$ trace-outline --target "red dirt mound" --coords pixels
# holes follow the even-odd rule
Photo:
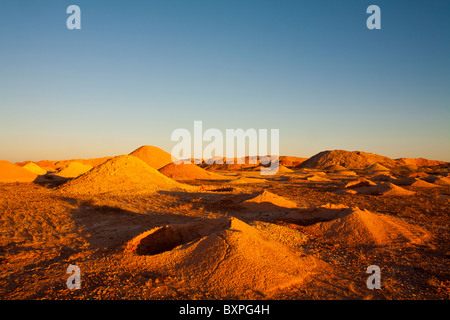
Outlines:
[[[388,245],[399,242],[408,242],[418,244],[423,244],[426,240],[430,239],[430,234],[423,229],[406,223],[398,218],[374,213],[356,208],[350,208],[350,212],[330,221],[321,222],[305,227],[306,232],[327,239],[332,242],[341,241],[351,246],[366,245]]]
[[[372,195],[393,196],[408,196],[413,195],[416,193],[415,192],[407,190],[388,182],[373,186],[366,186],[353,189],[360,193]]]
[[[228,184],[249,184],[262,183],[266,183],[268,182],[266,179],[249,177],[238,177],[238,178],[231,180],[227,181]]]
[[[364,178],[361,178],[350,182],[345,185],[345,188],[356,188],[366,186],[374,186],[377,184],[373,182]]]
[[[421,180],[443,186],[450,186],[450,179],[446,177],[442,177],[430,175],[430,176],[422,178]]]
[[[296,203],[285,198],[269,192],[265,190],[264,191],[251,198],[244,201],[238,204],[248,210],[253,211],[263,212],[272,211],[284,211],[288,209],[298,208]]]
[[[255,228],[235,218],[225,219],[212,220],[205,223],[162,227],[166,229],[157,228],[131,241],[127,247],[133,252],[143,244],[144,251],[155,252],[162,252],[151,256],[148,265],[148,271],[164,272],[169,275],[186,281],[189,286],[203,289],[214,297],[241,296],[250,289],[263,294],[267,297],[275,293],[279,289],[299,284],[312,279],[317,273],[328,274],[332,270],[326,263],[311,256],[301,255],[279,242],[268,238]],[[174,246],[172,250],[164,251]],[[146,241],[149,236],[150,240]]]
[[[244,209],[250,212],[270,212],[285,211],[297,208],[297,204],[294,202],[283,197],[269,192],[265,190],[262,192],[257,192],[250,194],[242,194],[230,196],[224,198],[215,203],[222,206],[227,206],[231,208]]]
[[[230,225],[230,220],[227,218],[223,219],[218,219],[211,223],[211,221],[204,221],[181,224],[174,224],[155,228],[145,232],[128,242],[126,249],[140,255],[152,255],[171,250],[180,245],[196,240],[215,232],[221,231]]]
[[[27,170],[8,161],[0,160],[0,182],[10,183],[11,182],[32,182],[37,179],[38,175]]]
[[[332,173],[335,176],[347,177],[352,176],[358,176],[356,175],[358,174],[353,171],[347,170],[343,170],[345,171],[336,171]]]
[[[380,164],[380,163],[376,163],[372,165],[365,168],[365,172],[366,171],[370,173],[384,172],[388,172],[391,170],[386,167]]]
[[[277,173],[289,173],[294,172],[294,171],[280,164],[279,164]]]
[[[251,170],[256,171],[260,171],[265,170],[265,174],[268,175],[272,175],[288,173],[294,172],[294,171],[282,165],[278,165],[278,169],[277,167],[274,167],[271,169],[268,167],[261,166],[255,167]]]
[[[344,167],[338,164],[334,164],[329,166],[323,169],[330,171],[347,171],[347,168]]]
[[[79,176],[87,172],[93,168],[92,166],[83,164],[79,162],[73,161],[68,164],[65,168],[56,173],[57,176],[65,178],[74,178]]]
[[[306,176],[305,179],[305,180],[313,182],[327,182],[331,181],[331,180],[323,176],[319,175],[315,174]]]
[[[440,185],[438,184],[428,183],[428,182],[420,180],[418,180],[414,182],[409,186],[415,187],[426,188],[433,187],[437,187]]]
[[[409,177],[414,178],[421,178],[429,176],[429,174],[425,172],[413,172],[415,173],[411,173],[407,176]]]
[[[170,178],[177,180],[220,180],[224,180],[230,179],[216,173],[207,171],[194,164],[187,164],[181,163],[179,164],[171,163],[159,169],[159,172]]]
[[[379,174],[370,178],[371,181],[376,181],[391,182],[396,180],[397,179],[393,176],[388,174]]]
[[[157,147],[145,145],[146,146],[142,146],[129,154],[130,155],[136,157],[140,159],[146,163],[151,167],[158,170],[167,165],[172,163],[172,159],[171,154]]]
[[[81,159],[72,159],[68,160],[54,161],[54,166],[55,168],[60,170],[65,168],[71,164],[73,162],[77,162],[84,165],[95,167],[100,165],[113,157],[103,157],[101,158]]]
[[[403,179],[398,179],[393,182],[395,185],[402,186],[422,187],[438,187],[438,185],[431,183],[415,178],[401,178]]]
[[[23,167],[28,164],[30,163],[34,163],[43,169],[48,171],[52,171],[56,169],[55,162],[57,161],[41,160],[43,161],[34,162],[30,161],[16,162],[15,165],[17,165],[21,167]]]
[[[302,163],[306,161],[309,158],[303,158],[291,156],[280,156],[279,159],[279,164],[288,167],[293,167],[297,166]]]
[[[44,175],[48,172],[37,165],[35,163],[31,162],[23,166],[23,168],[35,174],[40,175]]]
[[[143,193],[149,193],[164,190],[182,190],[195,189],[192,187],[181,184],[165,176],[149,166],[141,160],[133,156],[125,155],[112,158],[103,164],[72,180],[60,187],[63,191],[82,194],[99,194],[106,193],[123,194],[134,193],[138,194]]]

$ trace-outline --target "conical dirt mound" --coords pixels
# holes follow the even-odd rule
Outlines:
[[[431,183],[421,180],[416,179],[418,180],[414,182],[409,186],[415,187],[426,188],[438,187],[440,185]]]
[[[244,201],[239,204],[241,206],[250,211],[266,212],[268,211],[272,212],[273,211],[284,211],[288,209],[298,208],[296,203],[285,198],[269,192],[265,190],[264,191],[251,198]]]
[[[402,186],[422,187],[426,187],[424,188],[431,187],[437,187],[439,186],[416,178],[410,177],[411,178],[406,178],[398,179],[393,182],[395,185]]]
[[[370,166],[365,169],[368,172],[388,172],[391,170],[386,167],[378,163],[376,163]]]
[[[395,181],[396,179],[395,177],[389,174],[379,174],[370,178],[370,180],[374,181],[378,181],[391,182]]]
[[[326,182],[331,181],[331,180],[322,176],[316,175],[318,174],[315,174],[307,176],[306,177],[305,179],[308,181],[315,182]]]
[[[352,208],[350,213],[330,221],[321,222],[305,227],[305,230],[310,233],[332,242],[339,241],[353,246],[364,245],[377,245],[379,246],[388,245],[399,242],[408,242],[417,244],[421,244],[430,238],[430,234],[426,231],[418,227],[406,223],[398,218],[372,213],[366,210],[361,210],[357,208]]]
[[[327,166],[325,169],[325,170],[332,171],[347,171],[347,168],[344,167],[338,164],[334,164],[334,165]]]
[[[0,160],[0,182],[10,183],[11,182],[32,182],[36,180],[38,176],[37,174],[31,172],[8,161]]]
[[[282,165],[278,165],[278,167],[272,167],[274,168],[266,167],[260,165],[256,167],[254,167],[250,170],[254,171],[258,171],[263,172],[264,169],[265,175],[274,175],[286,173],[290,173],[294,172],[294,171]]]
[[[338,171],[334,172],[334,175],[341,176],[357,176],[357,174],[353,171],[347,170],[343,170],[345,171]]]
[[[269,182],[265,179],[260,178],[244,177],[238,177],[238,178],[231,180],[227,181],[228,184],[251,184],[260,183],[264,183]]]
[[[366,186],[374,186],[377,184],[373,182],[364,178],[361,178],[350,182],[345,185],[345,188],[356,188]]]
[[[294,172],[293,170],[288,168],[283,165],[279,164],[277,173],[289,173]]]
[[[180,245],[199,239],[212,233],[221,231],[230,226],[230,221],[227,217],[226,219],[217,219],[212,223],[209,221],[204,221],[181,224],[174,224],[155,228],[145,232],[128,242],[126,249],[140,255],[153,255],[168,251],[169,251]]]
[[[158,170],[167,165],[172,163],[172,158],[170,154],[163,150],[157,147],[145,145],[141,147],[130,153],[130,155],[138,158],[145,162],[146,164],[155,169]]]
[[[239,209],[243,209],[248,212],[272,212],[285,211],[297,208],[297,204],[294,202],[283,197],[269,192],[265,190],[261,192],[257,192],[250,194],[242,194],[226,197],[218,201],[216,204],[222,206],[227,206],[231,208]]]
[[[31,162],[31,163],[26,164],[23,168],[35,174],[40,175],[44,175],[48,172],[37,165],[35,163]]]
[[[302,163],[308,159],[309,158],[303,158],[291,156],[280,156],[279,159],[279,164],[288,167],[294,167]]]
[[[164,272],[168,275],[183,279],[192,287],[201,288],[215,297],[239,297],[249,290],[260,292],[267,296],[279,289],[301,283],[307,279],[311,279],[316,273],[328,273],[330,269],[327,264],[313,257],[298,254],[279,242],[269,239],[256,229],[235,218],[227,218],[196,225],[190,224],[157,228],[132,240],[127,247],[133,252],[161,252],[152,256],[148,266],[149,271]],[[168,247],[170,251],[163,251]],[[176,239],[172,244],[171,239]]]
[[[156,170],[150,167],[144,162],[136,157],[124,155],[112,158],[99,166],[94,168],[85,174],[70,181],[61,187],[62,190],[69,192],[83,194],[90,194],[113,193],[117,194],[140,193],[146,193],[164,190],[188,189],[193,188],[179,183],[163,175]]]
[[[360,193],[372,195],[393,196],[406,196],[413,195],[416,193],[415,192],[404,189],[391,183],[383,183],[378,185],[372,186],[366,186],[353,189]]]
[[[449,186],[450,184],[450,179],[447,177],[440,177],[432,175],[430,175],[430,176],[422,178],[421,180],[443,186]]]
[[[288,214],[281,218],[281,220],[290,222],[305,226],[308,226],[313,224],[319,222],[327,221],[339,218],[347,215],[351,213],[352,209],[350,207],[340,204],[333,204],[327,203],[325,205],[307,208],[303,208],[297,211],[294,211]]]
[[[413,172],[408,175],[408,177],[413,178],[421,178],[429,176],[429,174],[425,172]]]
[[[201,168],[194,164],[187,164],[181,163],[179,164],[171,163],[159,169],[159,172],[170,178],[177,180],[227,180],[228,178],[213,172],[207,171]]]
[[[93,168],[92,166],[83,164],[79,162],[73,161],[68,164],[68,166],[63,169],[56,174],[57,176],[67,178],[74,178],[79,176],[87,172]]]
[[[62,170],[67,167],[70,163],[75,162],[93,167],[96,167],[102,164],[114,157],[104,157],[100,158],[80,159],[72,159],[68,160],[54,161],[53,164],[54,169],[61,170]],[[45,164],[48,161],[44,161]],[[40,163],[39,161],[38,164]]]

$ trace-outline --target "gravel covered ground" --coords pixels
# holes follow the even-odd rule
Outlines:
[[[331,276],[320,275],[305,283],[284,288],[269,298],[289,299],[448,299],[450,291],[449,260],[450,255],[448,226],[450,207],[450,187],[422,188],[402,187],[417,193],[412,196],[378,196],[342,193],[343,186],[352,178],[332,179],[328,182],[305,182],[274,177],[263,183],[231,185],[218,181],[189,181],[185,183],[203,187],[198,191],[175,191],[136,195],[124,193],[120,195],[74,195],[59,191],[54,184],[12,183],[0,185],[0,299],[214,299],[218,298],[263,299],[270,297],[265,293],[253,291],[238,292],[232,297],[217,297],[183,278],[168,274],[163,270],[149,272],[146,268],[152,257],[134,255],[124,250],[125,244],[138,235],[155,227],[175,223],[183,223],[226,216],[235,216],[253,226],[269,239],[279,242],[300,253],[313,256],[329,264],[334,270]],[[405,243],[382,246],[349,246],[341,239],[324,239],[308,232],[303,225],[283,220],[267,213],[247,213],[241,209],[220,205],[220,200],[232,195],[249,194],[263,189],[297,203],[299,209],[330,204],[340,204],[398,218],[407,223],[424,229],[432,235],[432,239],[421,245]],[[69,290],[65,284],[69,276],[66,271],[70,264],[81,267],[82,290]],[[367,268],[372,264],[381,268],[381,290],[370,290],[366,288]],[[225,175],[231,176],[237,173],[221,172]],[[244,175],[253,175],[256,173],[240,173]]]

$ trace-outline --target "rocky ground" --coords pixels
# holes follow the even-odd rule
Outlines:
[[[450,291],[449,260],[450,251],[448,226],[450,207],[450,187],[416,188],[406,186],[402,188],[416,192],[411,196],[381,196],[342,192],[344,184],[356,177],[334,177],[322,182],[295,180],[295,172],[269,178],[262,183],[230,185],[226,181],[183,181],[198,187],[196,191],[163,191],[147,194],[129,194],[125,191],[120,195],[75,195],[63,192],[56,188],[58,183],[5,183],[0,185],[0,299],[216,299],[221,298],[256,299],[448,299]],[[192,222],[221,217],[236,217],[258,230],[262,235],[300,254],[320,259],[330,267],[330,273],[319,273],[298,284],[278,289],[274,292],[263,292],[250,289],[237,291],[232,295],[220,296],[213,290],[205,290],[188,277],[170,273],[163,268],[156,270],[148,266],[152,264],[152,256],[137,255],[125,250],[126,244],[141,233],[156,227],[170,224]],[[248,212],[244,209],[223,204],[221,200],[234,195],[251,194],[262,189],[296,203],[299,208],[307,208],[329,204],[343,205],[398,218],[431,234],[432,238],[422,244],[398,243],[379,246],[355,245],[349,246],[343,238],[327,239],[308,232],[307,226],[284,219],[269,212]],[[65,284],[69,276],[66,271],[70,263],[81,268],[81,290],[69,290]],[[367,269],[372,264],[381,268],[381,290],[370,290],[366,287]],[[256,172],[219,172],[231,178],[237,175],[259,177]]]

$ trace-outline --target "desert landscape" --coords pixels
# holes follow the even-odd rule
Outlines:
[[[249,299],[255,300],[352,299],[448,299],[450,293],[449,260],[450,164],[442,161],[406,158],[394,159],[366,152],[337,150],[323,151],[309,158],[280,156],[278,174],[261,176],[261,163],[250,164],[247,156],[245,164],[212,164],[206,160],[199,164],[174,164],[169,153],[157,147],[145,145],[127,154],[102,158],[12,163],[0,160],[0,299],[168,299],[172,300]],[[81,290],[69,290],[66,283],[70,274],[65,272],[70,264],[81,269]],[[365,272],[370,265],[380,266],[381,274],[381,289],[368,289],[366,281],[370,274]]]

